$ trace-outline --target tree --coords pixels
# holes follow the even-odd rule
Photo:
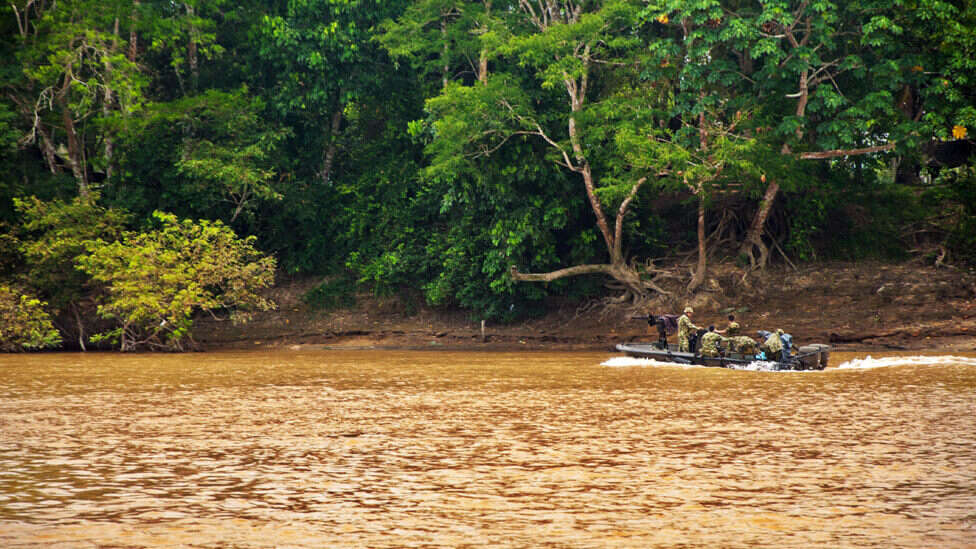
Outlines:
[[[17,290],[5,284],[0,284],[0,351],[7,352],[13,352],[29,350],[35,350],[57,346],[62,342],[57,331],[53,326],[49,315],[45,308],[46,304],[40,300]]]
[[[58,200],[44,202],[34,197],[14,200],[17,210],[23,217],[23,224],[20,229],[20,250],[24,257],[26,265],[25,281],[59,314],[70,315],[75,322],[79,346],[84,350],[86,337],[85,312],[98,299],[99,289],[91,285],[89,279],[74,268],[76,258],[84,253],[86,241],[98,239],[108,242],[118,239],[131,219],[127,212],[97,205],[98,194],[94,193],[86,199],[77,196],[71,203]]]
[[[305,138],[311,148],[309,161],[317,179],[326,186],[332,181],[347,111],[365,96],[388,89],[383,83],[385,70],[376,65],[385,62],[385,54],[372,39],[372,27],[390,14],[396,13],[401,4],[397,2],[376,3],[365,0],[295,0],[288,3],[284,12],[264,17],[264,42],[261,51],[263,58],[274,66],[275,93],[271,100],[273,109],[293,122],[299,138]]]
[[[547,273],[524,273],[513,267],[509,273],[514,280],[550,282],[568,276],[604,273],[624,286],[628,295],[642,296],[657,287],[629,263],[623,248],[624,221],[633,198],[655,171],[628,171],[613,167],[622,158],[613,155],[613,123],[633,104],[622,83],[632,78],[640,44],[633,32],[639,8],[634,2],[614,1],[597,8],[571,2],[521,2],[504,29],[491,37],[495,44],[490,51],[499,66],[507,62],[533,70],[535,75],[520,73],[495,71],[482,86],[447,85],[441,95],[427,102],[434,138],[428,148],[433,162],[427,173],[446,174],[466,163],[490,157],[515,138],[530,137],[548,149],[549,157],[555,164],[577,175],[609,262],[570,266]],[[615,217],[608,221],[607,210],[615,210]]]
[[[257,292],[273,284],[275,259],[261,254],[253,247],[254,237],[239,239],[231,229],[219,222],[180,220],[173,215],[155,212],[159,228],[143,232],[127,232],[119,241],[109,242],[99,239],[86,242],[87,254],[78,258],[78,268],[106,286],[106,298],[98,308],[98,315],[116,323],[116,329],[101,336],[118,340],[122,351],[146,347],[152,349],[185,350],[195,312],[201,311],[215,316],[226,311],[234,322],[247,322],[253,310],[270,310],[275,304]]]
[[[210,90],[183,99],[151,105],[139,120],[133,122],[125,135],[127,147],[122,163],[129,173],[139,177],[128,177],[119,185],[126,187],[133,185],[144,187],[157,177],[168,176],[164,183],[168,188],[164,190],[177,195],[181,202],[189,201],[193,204],[180,204],[186,212],[224,218],[233,224],[242,213],[249,214],[262,202],[275,202],[281,200],[281,185],[275,169],[274,154],[288,132],[262,119],[265,105],[259,98],[251,97],[247,87],[229,92]]]
[[[6,84],[7,96],[17,107],[30,129],[22,140],[28,143],[37,143],[51,172],[56,173],[65,170],[72,174],[80,196],[87,200],[94,173],[102,173],[105,180],[111,177],[115,154],[112,121],[117,111],[132,112],[142,103],[145,80],[135,62],[126,57],[120,35],[120,22],[128,20],[132,3],[124,0],[84,0],[72,2],[28,2],[19,9],[14,5],[20,44],[17,59],[23,69],[22,78]]]

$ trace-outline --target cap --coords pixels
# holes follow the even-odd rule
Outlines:
[[[692,308],[692,307],[688,306],[690,307],[685,307],[684,312],[685,313],[692,313],[694,312]]]

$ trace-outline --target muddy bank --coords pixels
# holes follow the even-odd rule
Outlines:
[[[301,296],[320,281],[316,279],[289,280],[280,284],[269,293],[279,306],[277,311],[257,315],[251,323],[240,326],[201,317],[196,326],[193,339],[205,349],[238,348],[345,348],[433,349],[438,348],[500,350],[527,349],[604,350],[623,340],[648,339],[646,325],[628,318],[636,312],[675,312],[688,303],[696,308],[695,323],[723,327],[728,310],[733,310],[748,335],[759,329],[785,328],[800,342],[828,342],[843,349],[883,349],[976,351],[976,274],[969,270],[874,263],[833,263],[747,276],[734,265],[716,265],[703,291],[691,298],[682,295],[680,285],[664,288],[674,293],[636,308],[632,305],[607,307],[599,303],[581,303],[553,298],[549,304],[550,312],[543,317],[509,325],[486,323],[483,340],[480,321],[467,312],[422,308],[410,312],[396,299],[359,298],[355,307],[333,311],[315,311],[302,302]]]

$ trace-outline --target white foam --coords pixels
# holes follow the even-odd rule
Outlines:
[[[790,370],[779,370],[777,363],[766,361],[753,361],[746,365],[730,364],[729,368],[738,370],[755,371],[792,371]]]
[[[693,365],[659,361],[650,359],[631,357],[614,357],[605,361],[600,365],[610,367],[659,367],[682,368],[705,368],[705,366],[699,365]],[[754,361],[746,365],[737,365],[729,364],[725,367],[732,369],[754,371],[777,371],[777,363],[764,361]]]
[[[609,367],[668,367],[691,368],[698,368],[703,366],[695,365],[687,365],[678,363],[657,361],[650,359],[630,357],[613,357],[603,362],[601,365]]]
[[[929,365],[933,366],[950,365],[960,365],[976,367],[976,358],[971,358],[947,355],[933,356],[901,356],[895,357],[873,358],[870,355],[864,358],[849,360],[829,370],[862,370],[886,367]],[[660,367],[683,368],[703,368],[699,365],[688,365],[670,362],[665,362],[649,359],[630,357],[612,357],[600,365],[610,367]],[[760,361],[754,361],[746,365],[727,364],[727,368],[746,371],[770,371],[799,372],[796,370],[777,370],[776,362]],[[804,373],[815,372],[820,370],[803,370]]]
[[[840,364],[836,369],[859,369],[859,370],[886,367],[928,365],[955,365],[976,366],[976,358],[961,357],[948,355],[930,356],[900,356],[896,357],[872,358],[870,355],[861,359],[853,359]]]

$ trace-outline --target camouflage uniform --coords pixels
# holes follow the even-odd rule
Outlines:
[[[772,332],[762,345],[762,350],[766,353],[767,357],[774,360],[779,357],[783,348],[783,344],[778,334]]]
[[[679,346],[679,351],[684,352],[689,352],[689,338],[692,332],[700,328],[692,323],[687,314],[683,314],[678,320],[678,330],[677,334]]]
[[[740,326],[738,322],[732,320],[729,324],[725,332],[727,336],[733,336],[737,334],[740,330]]]
[[[728,339],[713,331],[711,331],[702,336],[701,352],[702,356],[711,357],[715,357],[719,356],[719,351],[718,347],[719,343],[726,344]]]
[[[732,343],[732,347],[736,352],[744,354],[758,354],[758,347],[755,341],[751,337],[745,336],[736,336],[731,339]]]

